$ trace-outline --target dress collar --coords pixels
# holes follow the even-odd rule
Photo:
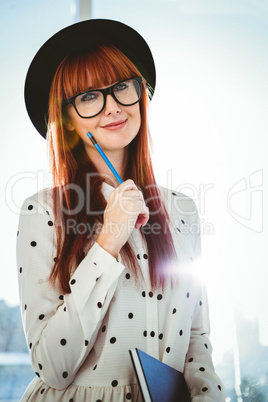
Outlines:
[[[107,202],[107,200],[110,194],[114,189],[115,191],[115,188],[109,184],[105,182],[103,182],[102,185],[102,192]]]

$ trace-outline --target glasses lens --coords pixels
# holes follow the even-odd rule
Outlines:
[[[99,113],[101,110],[103,106],[104,102],[104,97],[102,93],[102,92],[95,90],[97,91],[90,91],[80,95],[75,98],[75,105],[79,114],[83,117],[90,117],[95,115]]]
[[[141,86],[137,79],[130,79],[119,83],[113,87],[113,92],[116,99],[122,104],[126,106],[131,105],[137,102],[138,102],[141,97]]]

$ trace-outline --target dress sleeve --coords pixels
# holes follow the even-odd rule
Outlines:
[[[209,339],[210,331],[209,316],[207,295],[205,286],[199,284],[199,296],[195,308],[192,322],[191,333],[189,346],[185,361],[184,374],[191,396],[193,402],[225,402],[225,394],[224,387],[219,377],[215,372],[211,356],[212,352],[212,347]]]
[[[33,197],[26,200],[22,207],[19,223],[17,243],[17,257],[19,292],[24,329],[34,371],[47,385],[57,389],[65,389],[73,380],[78,370],[88,355],[94,344],[103,319],[108,309],[117,285],[118,279],[125,267],[96,243],[91,248],[74,273],[70,280],[71,293],[62,296],[57,285],[53,286],[49,280],[50,273],[56,257],[53,242],[53,218],[46,205],[45,206]]]

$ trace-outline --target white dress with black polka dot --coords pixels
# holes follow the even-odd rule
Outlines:
[[[129,349],[138,348],[184,373],[193,401],[225,401],[223,384],[214,371],[211,356],[212,349],[209,339],[209,325],[207,301],[205,288],[193,273],[193,261],[200,253],[200,243],[198,215],[194,202],[190,198],[166,189],[161,189],[171,220],[171,229],[179,260],[178,267],[173,267],[178,273],[172,287],[168,282],[163,290],[152,292],[148,278],[148,253],[138,229],[134,231],[130,239],[141,268],[143,279],[137,285],[130,270],[95,243],[90,248],[70,279],[71,294],[62,295],[56,285],[52,286],[48,279],[56,256],[54,241],[54,222],[51,204],[48,200],[51,190],[44,190],[27,199],[22,206],[17,239],[17,260],[21,308],[24,328],[34,371],[36,376],[23,395],[22,401],[80,402],[85,401],[119,402],[124,401],[142,401],[129,353]],[[103,183],[103,192],[106,199],[113,188]]]

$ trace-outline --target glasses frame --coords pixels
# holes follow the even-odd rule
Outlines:
[[[104,109],[105,108],[107,95],[111,95],[114,100],[119,104],[123,106],[131,106],[137,103],[141,100],[142,96],[142,86],[143,78],[141,77],[131,77],[118,82],[106,88],[101,89],[97,89],[84,91],[65,100],[66,104],[72,104],[74,107],[79,117],[86,119],[92,118],[96,116],[101,113]],[[78,96],[96,91],[100,92],[103,94],[104,98],[103,106],[101,110],[99,112],[92,116],[87,117],[83,116],[79,113],[75,104],[75,100]],[[114,87],[121,83],[130,80],[136,80],[139,84],[141,94],[138,100],[130,104],[126,105],[117,100],[117,99],[113,91]]]

